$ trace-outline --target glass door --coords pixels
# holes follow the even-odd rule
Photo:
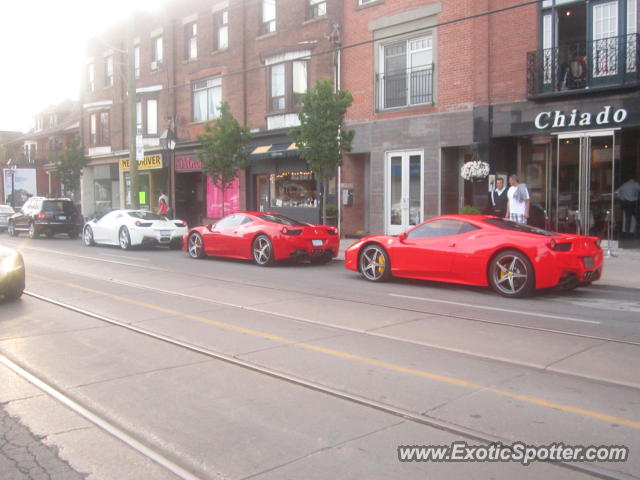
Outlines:
[[[605,237],[608,232],[610,217],[608,213],[613,211],[612,199],[614,164],[616,147],[614,131],[596,131],[594,132],[572,133],[558,135],[556,152],[554,201],[552,219],[554,229],[559,232]]]
[[[385,210],[386,224],[386,232],[391,235],[396,235],[415,225],[421,223],[423,218],[423,153],[419,151],[399,152],[387,153],[386,164],[386,206]]]

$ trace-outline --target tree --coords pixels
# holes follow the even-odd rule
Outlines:
[[[301,158],[305,160],[322,185],[322,220],[326,224],[326,193],[328,180],[335,176],[336,167],[341,164],[343,151],[350,151],[352,140],[355,132],[343,130],[344,117],[347,109],[351,106],[353,98],[349,91],[335,91],[332,79],[325,78],[318,81],[313,89],[301,95],[302,108],[299,114],[300,127],[290,132],[290,136],[297,145]]]
[[[79,189],[82,171],[88,162],[88,158],[84,156],[83,150],[78,141],[74,138],[66,149],[60,152],[54,163],[54,167],[57,175],[63,185],[66,191],[72,191],[74,199]]]
[[[224,216],[224,198],[225,192],[238,176],[240,170],[246,167],[246,146],[251,139],[251,135],[248,128],[240,126],[230,110],[228,103],[223,101],[220,107],[220,115],[212,125],[209,121],[205,126],[205,132],[199,135],[198,139],[204,147],[204,151],[199,153],[199,157],[203,164],[203,172],[211,178],[212,184],[220,190],[222,195],[222,216]]]

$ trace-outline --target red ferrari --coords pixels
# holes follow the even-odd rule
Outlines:
[[[431,219],[397,236],[377,235],[364,238],[349,247],[345,253],[345,267],[360,272],[369,281],[386,281],[392,276],[483,286],[489,285],[498,293],[507,297],[523,297],[531,294],[534,290],[558,286],[568,288],[587,285],[601,277],[603,262],[603,256],[599,238],[556,233],[490,216],[470,215],[447,215]]]
[[[268,266],[279,260],[290,259],[307,259],[314,263],[326,263],[338,255],[339,243],[337,229],[333,227],[303,223],[276,213],[262,212],[244,212],[226,216],[214,224],[192,228],[184,238],[183,249],[193,258],[200,258],[206,255],[245,259],[251,259],[260,266]]]

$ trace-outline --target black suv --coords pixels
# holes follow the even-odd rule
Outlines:
[[[58,233],[65,233],[72,239],[77,238],[82,228],[82,217],[71,200],[62,198],[54,199],[39,197],[31,197],[22,207],[19,211],[8,219],[8,234],[15,237],[22,231],[28,232],[30,238],[36,238],[42,234],[51,237]]]

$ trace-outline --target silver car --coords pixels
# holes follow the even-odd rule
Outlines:
[[[0,297],[4,297],[5,300],[11,300],[19,298],[22,294],[25,287],[25,268],[23,259],[20,253],[12,249],[0,245]]]
[[[15,213],[13,208],[11,206],[7,205],[0,205],[0,230],[5,230],[6,232],[8,225],[8,218],[12,216]]]

